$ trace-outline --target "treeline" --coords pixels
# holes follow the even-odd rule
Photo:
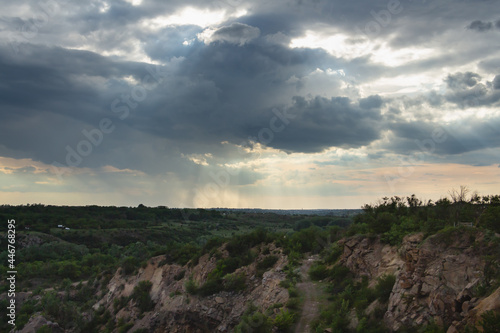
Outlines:
[[[135,228],[147,226],[154,226],[166,221],[177,220],[185,220],[196,221],[218,219],[222,218],[222,214],[216,210],[194,209],[184,209],[170,208],[162,206],[156,207],[147,207],[143,205],[136,207],[118,207],[110,206],[106,207],[96,206],[56,206],[36,204],[18,206],[0,205],[0,219],[5,221],[15,218],[17,227],[20,228],[43,232],[49,232],[51,228],[56,228],[59,224],[72,229],[103,229],[126,228]],[[6,231],[6,224],[0,224],[0,231]]]
[[[354,234],[359,233],[364,234],[369,233],[382,235],[382,240],[394,245],[400,243],[405,235],[415,232],[423,232],[427,235],[431,235],[444,228],[464,225],[484,228],[499,233],[500,229],[500,195],[479,196],[476,192],[468,196],[469,191],[464,187],[459,191],[450,191],[450,198],[445,197],[434,202],[430,200],[425,202],[413,195],[405,197],[394,196],[390,198],[386,197],[381,199],[377,204],[363,206],[363,213],[356,216],[348,234]]]

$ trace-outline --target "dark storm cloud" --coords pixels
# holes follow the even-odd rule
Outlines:
[[[459,89],[465,87],[472,87],[476,85],[481,79],[481,77],[479,74],[470,72],[463,73],[459,72],[460,73],[452,74],[448,75],[448,76],[445,80],[449,88],[454,89],[452,90]]]
[[[378,95],[373,95],[366,98],[363,98],[359,100],[359,104],[361,108],[366,109],[380,108],[382,106],[383,102],[382,98]]]
[[[14,56],[6,48],[0,49],[0,80],[6,84],[0,90],[0,102],[3,106],[2,111],[4,119],[18,115],[12,110],[17,108],[33,115],[40,111],[55,113],[85,121],[93,120],[97,113],[102,112],[105,106],[105,96],[120,88],[119,80],[126,76],[131,76],[140,79],[143,74],[137,63],[127,62],[116,62],[110,59],[88,51],[67,50],[62,48],[24,45],[20,52]],[[84,78],[100,78],[109,80],[107,85],[101,90]]]
[[[258,137],[262,130],[269,129],[271,119],[276,117],[271,110],[275,107],[297,113],[297,121],[293,121],[284,133],[277,133],[271,142],[263,142],[272,147],[289,151],[305,152],[320,151],[332,146],[354,147],[367,144],[372,140],[378,138],[376,119],[380,119],[380,108],[382,101],[379,96],[372,96],[360,102],[363,107],[358,107],[359,102],[341,98],[330,100],[317,97],[310,101],[300,97],[292,98],[297,92],[293,86],[286,83],[292,76],[300,77],[307,76],[322,64],[329,67],[340,68],[347,63],[337,65],[338,60],[320,50],[300,49],[291,49],[278,45],[268,43],[263,39],[247,45],[219,44],[202,45],[195,44],[180,66],[179,75],[183,75],[189,83],[189,89],[182,87],[173,87],[163,96],[163,104],[150,113],[151,121],[144,123],[142,129],[170,139],[178,139],[194,142],[210,142],[214,144],[223,141],[228,141],[235,144],[248,141],[249,137]],[[357,59],[355,63],[369,67],[362,60]],[[140,120],[132,119],[131,126],[137,125]],[[343,125],[350,126],[351,130],[341,130]],[[292,103],[292,108],[286,107]]]
[[[290,152],[318,152],[331,147],[355,148],[368,145],[381,138],[389,123],[394,134],[404,143],[415,144],[410,140],[425,137],[426,130],[420,122],[401,123],[401,111],[392,105],[383,116],[380,110],[389,103],[377,94],[366,98],[342,97],[341,79],[328,78],[326,98],[304,83],[316,69],[341,69],[347,73],[349,85],[353,87],[384,77],[391,77],[468,63],[497,47],[490,44],[486,49],[461,47],[429,58],[390,68],[373,62],[368,55],[348,59],[333,56],[320,49],[292,49],[269,38],[271,34],[282,34],[285,40],[304,35],[307,30],[330,28],[349,36],[353,42],[384,40],[391,46],[434,46],[441,42],[441,36],[472,21],[470,16],[483,17],[494,6],[489,2],[481,6],[463,1],[447,11],[450,2],[430,1],[401,2],[401,11],[388,12],[389,0],[351,2],[345,1],[279,1],[273,2],[213,1],[209,2],[147,1],[136,7],[124,1],[113,1],[105,12],[97,2],[60,5],[57,14],[65,19],[57,20],[55,15],[37,36],[48,45],[57,45],[66,38],[82,48],[89,42],[95,52],[72,50],[61,47],[22,44],[15,57],[7,47],[0,48],[0,115],[3,121],[0,125],[0,151],[6,156],[29,157],[46,162],[64,161],[67,145],[74,147],[82,138],[81,130],[94,128],[104,116],[115,121],[116,129],[81,165],[95,167],[108,164],[157,172],[167,165],[177,170],[187,169],[181,154],[213,152],[218,156],[240,157],[238,152],[227,153],[220,145],[223,140],[237,145],[252,138],[268,146]],[[129,93],[134,86],[129,77],[139,82],[148,74],[148,64],[121,60],[116,56],[103,56],[98,53],[116,49],[131,53],[138,44],[151,59],[166,65],[173,60],[177,63],[163,83],[153,88],[125,120],[120,120],[109,108],[113,100]],[[445,79],[449,90],[445,95],[431,92],[418,103],[437,106],[447,102],[463,106],[495,106],[499,99],[500,80],[496,77],[490,84],[477,73],[453,73]],[[228,9],[249,8],[249,14],[213,27],[214,32],[207,45],[195,37],[206,29],[193,25],[159,27],[156,31],[140,25],[144,20],[170,15],[189,5],[199,8]],[[474,140],[472,128],[466,136],[458,134],[440,152],[450,154],[478,149],[486,145]],[[258,138],[263,129],[271,130],[269,122],[277,117],[273,109],[293,115],[283,130],[272,132],[272,140]],[[474,130],[483,131],[492,142],[497,142],[495,131],[474,123]],[[19,24],[30,18],[8,16],[7,24]],[[366,33],[368,24],[379,24],[378,32]],[[484,30],[488,24],[481,21],[469,29]],[[493,67],[495,63],[489,60],[482,65]],[[21,139],[11,140],[17,133],[22,133]],[[190,162],[191,171],[199,169]],[[298,84],[288,83],[295,77]],[[464,32],[477,38],[479,34]],[[469,15],[466,9],[475,10]]]
[[[437,122],[400,122],[391,124],[389,127],[394,136],[386,148],[401,154],[423,153],[441,156],[455,155],[483,150],[489,148],[500,148],[500,117],[495,117],[485,121],[480,119],[470,118],[457,121],[447,124],[441,124]]]
[[[277,133],[274,140],[268,144],[273,147],[291,152],[318,152],[331,147],[355,148],[367,145],[380,137],[382,127],[381,123],[382,117],[379,109],[367,109],[358,107],[353,101],[345,97],[336,97],[329,99],[318,96],[309,100],[302,97],[295,97],[293,106],[284,112],[291,115],[290,123],[283,132]]]
[[[493,30],[494,28],[499,29],[500,29],[500,19],[495,22],[484,22],[480,20],[476,20],[471,23],[471,24],[467,26],[468,29],[477,31],[478,32],[483,32]]]
[[[482,32],[491,30],[493,27],[493,23],[491,22],[484,22],[480,20],[475,20],[477,21],[474,21],[469,25],[466,27],[471,30],[475,30],[479,32]]]
[[[19,158],[32,158],[49,164],[55,161],[64,162],[66,154],[66,146],[70,145],[75,149],[77,143],[85,138],[82,134],[83,129],[89,131],[98,126],[103,117],[114,120],[117,126],[124,126],[110,109],[111,102],[123,94],[130,93],[130,86],[122,79],[127,76],[134,77],[140,81],[148,72],[143,64],[139,67],[137,63],[115,61],[91,52],[70,50],[29,45],[24,45],[14,58],[7,48],[0,49],[0,82],[6,83],[0,86],[0,116],[3,120],[0,124],[0,140],[2,155]],[[138,137],[125,126],[105,139],[103,144],[88,157],[81,166],[91,166],[95,167],[118,162],[121,158],[114,160],[108,151],[116,151],[123,143]],[[119,166],[127,167],[128,162],[124,161]],[[96,85],[96,80],[106,84]]]
[[[451,74],[449,74],[445,80],[449,90],[445,97],[447,101],[454,103],[463,108],[469,107],[488,106],[488,107],[495,106],[500,99],[500,92],[496,91],[495,85],[496,83],[496,78],[491,82],[481,82],[482,78],[479,74],[471,72],[462,73],[462,72]]]
[[[493,81],[493,85],[494,89],[500,89],[500,75],[496,75]]]
[[[12,151],[18,151],[17,157],[28,157],[48,163],[65,160],[68,145],[74,148],[82,137],[82,129],[90,130],[97,126],[103,117],[112,119],[117,128],[81,165],[96,167],[108,164],[145,170],[139,160],[148,161],[148,157],[158,159],[154,150],[146,151],[140,145],[157,139],[173,143],[182,151],[188,153],[211,149],[222,141],[239,144],[268,126],[273,114],[273,107],[291,103],[295,88],[284,83],[293,75],[301,76],[308,75],[322,63],[333,64],[334,60],[323,51],[304,49],[292,50],[264,42],[250,45],[221,44],[205,46],[201,43],[194,45],[189,55],[180,61],[175,73],[148,93],[148,97],[121,122],[109,109],[113,100],[129,93],[133,85],[123,79],[131,76],[140,82],[148,72],[146,64],[119,61],[90,52],[29,45],[24,45],[21,52],[15,58],[4,48],[0,54],[1,80],[10,83],[1,87],[2,133],[3,153],[12,156]],[[293,102],[291,110],[297,114],[298,122],[291,125],[288,131],[268,145],[289,151],[320,151],[331,146],[355,147],[366,144],[378,137],[376,122],[378,111],[368,111],[357,106],[357,102],[342,98],[327,100],[318,97],[310,101],[298,96]],[[115,155],[133,142],[134,161]],[[377,108],[381,102],[378,97],[372,97],[360,103],[371,108]],[[26,133],[20,140],[10,140],[16,131]],[[93,83],[105,80],[101,87]],[[167,156],[173,151],[169,148],[164,152]],[[350,126],[349,132],[343,127]]]

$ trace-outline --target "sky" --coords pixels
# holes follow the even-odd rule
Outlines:
[[[307,209],[358,208],[386,196],[415,194],[424,200],[436,200],[463,184],[483,195],[498,194],[500,175],[500,0],[276,0],[270,1],[250,0],[97,0],[81,1],[59,0],[0,1],[0,204],[103,205],[131,206],[208,207]]]

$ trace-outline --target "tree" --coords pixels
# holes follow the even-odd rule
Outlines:
[[[449,190],[449,194],[452,200],[453,204],[454,226],[456,226],[459,221],[460,217],[460,213],[464,205],[467,201],[467,197],[470,191],[470,190],[467,186],[463,185],[461,185],[459,190],[455,189]]]
[[[453,189],[449,191],[449,194],[451,198],[453,203],[462,203],[467,201],[467,197],[470,192],[470,190],[467,186],[463,185],[461,185],[459,190],[453,188]]]
[[[388,212],[384,212],[378,215],[376,220],[372,221],[375,222],[368,226],[372,229],[373,232],[378,234],[386,232],[390,230],[392,225],[396,223],[397,223],[397,217],[394,215]]]

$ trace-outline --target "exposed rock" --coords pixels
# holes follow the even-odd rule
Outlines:
[[[114,314],[113,300],[130,296],[134,288],[140,281],[147,280],[153,284],[150,295],[155,304],[155,308],[141,317],[132,301],[116,313],[116,317],[133,320],[134,324],[130,331],[146,327],[151,332],[230,332],[238,324],[242,315],[250,302],[263,312],[276,303],[285,304],[288,300],[288,291],[280,286],[280,282],[286,278],[283,268],[287,263],[287,257],[271,243],[268,247],[272,254],[277,251],[278,260],[273,267],[264,273],[261,280],[256,277],[256,263],[237,269],[234,273],[243,273],[247,278],[247,289],[242,292],[222,292],[206,297],[188,294],[185,289],[185,284],[190,277],[200,286],[206,281],[209,274],[216,266],[216,259],[206,254],[199,259],[198,264],[193,267],[176,265],[158,265],[163,260],[163,256],[155,257],[149,260],[148,265],[135,276],[124,278],[118,270],[108,285],[108,292],[106,296],[93,306],[95,310],[101,305]],[[174,277],[185,270],[184,278],[177,281]],[[228,253],[222,246],[219,250],[223,257],[227,257]],[[261,260],[265,255],[259,254],[256,261]]]
[[[396,249],[387,244],[383,244],[376,238],[372,239],[364,237],[356,237],[346,240],[340,240],[339,243],[344,245],[344,250],[339,262],[347,267],[359,277],[366,276],[371,279],[370,286],[373,286],[376,282],[376,278],[385,274],[394,274],[402,268],[403,260],[397,254]]]
[[[365,315],[369,316],[370,317],[374,314],[375,310],[381,306],[381,305],[378,299],[374,301],[365,309]]]
[[[480,302],[473,296],[473,291],[477,284],[483,281],[484,261],[481,254],[475,252],[473,237],[467,233],[456,235],[444,242],[438,234],[425,240],[422,232],[405,237],[399,249],[381,243],[378,238],[369,238],[357,236],[339,241],[345,246],[339,262],[346,266],[358,277],[367,276],[370,280],[370,287],[376,283],[376,279],[384,274],[395,274],[396,281],[389,299],[387,310],[383,320],[390,330],[395,331],[403,326],[424,325],[433,321],[444,327],[459,330],[468,322],[473,322],[486,310],[500,308],[500,290]],[[475,241],[479,240],[483,235],[478,231]]]
[[[348,328],[351,330],[355,330],[359,323],[359,320],[356,313],[355,309],[352,309],[348,315],[349,325],[348,323]]]
[[[38,246],[44,243],[58,241],[62,241],[61,239],[52,235],[42,233],[31,232],[27,233],[19,233],[16,240],[16,245],[18,249],[26,248],[32,246]]]
[[[478,302],[477,303],[477,299],[472,299],[468,302],[464,302],[462,305],[462,309],[464,317],[464,319],[459,322],[455,323],[453,326],[460,331],[462,329],[468,324],[478,324],[481,319],[481,315],[488,311],[494,311],[500,314],[500,288],[497,288],[492,294]],[[466,311],[464,309],[464,305],[465,307]]]
[[[39,313],[35,314],[35,316],[34,314],[24,326],[22,330],[15,332],[22,333],[33,333],[35,332],[43,326],[47,326],[51,328],[53,333],[65,332],[64,331],[57,323],[49,321]]]
[[[400,254],[404,259],[404,266],[397,278],[399,283],[395,284],[389,301],[388,310],[384,318],[386,324],[391,330],[396,330],[404,325],[425,324],[435,317],[440,318],[444,326],[448,326],[455,320],[460,320],[463,309],[463,303],[471,300],[470,291],[484,270],[484,262],[479,256],[471,255],[472,240],[467,237],[461,240],[459,245],[452,244],[448,246],[440,243],[432,237],[421,243],[423,234],[417,234],[405,238],[400,250]],[[415,318],[411,316],[415,314],[419,314]]]

